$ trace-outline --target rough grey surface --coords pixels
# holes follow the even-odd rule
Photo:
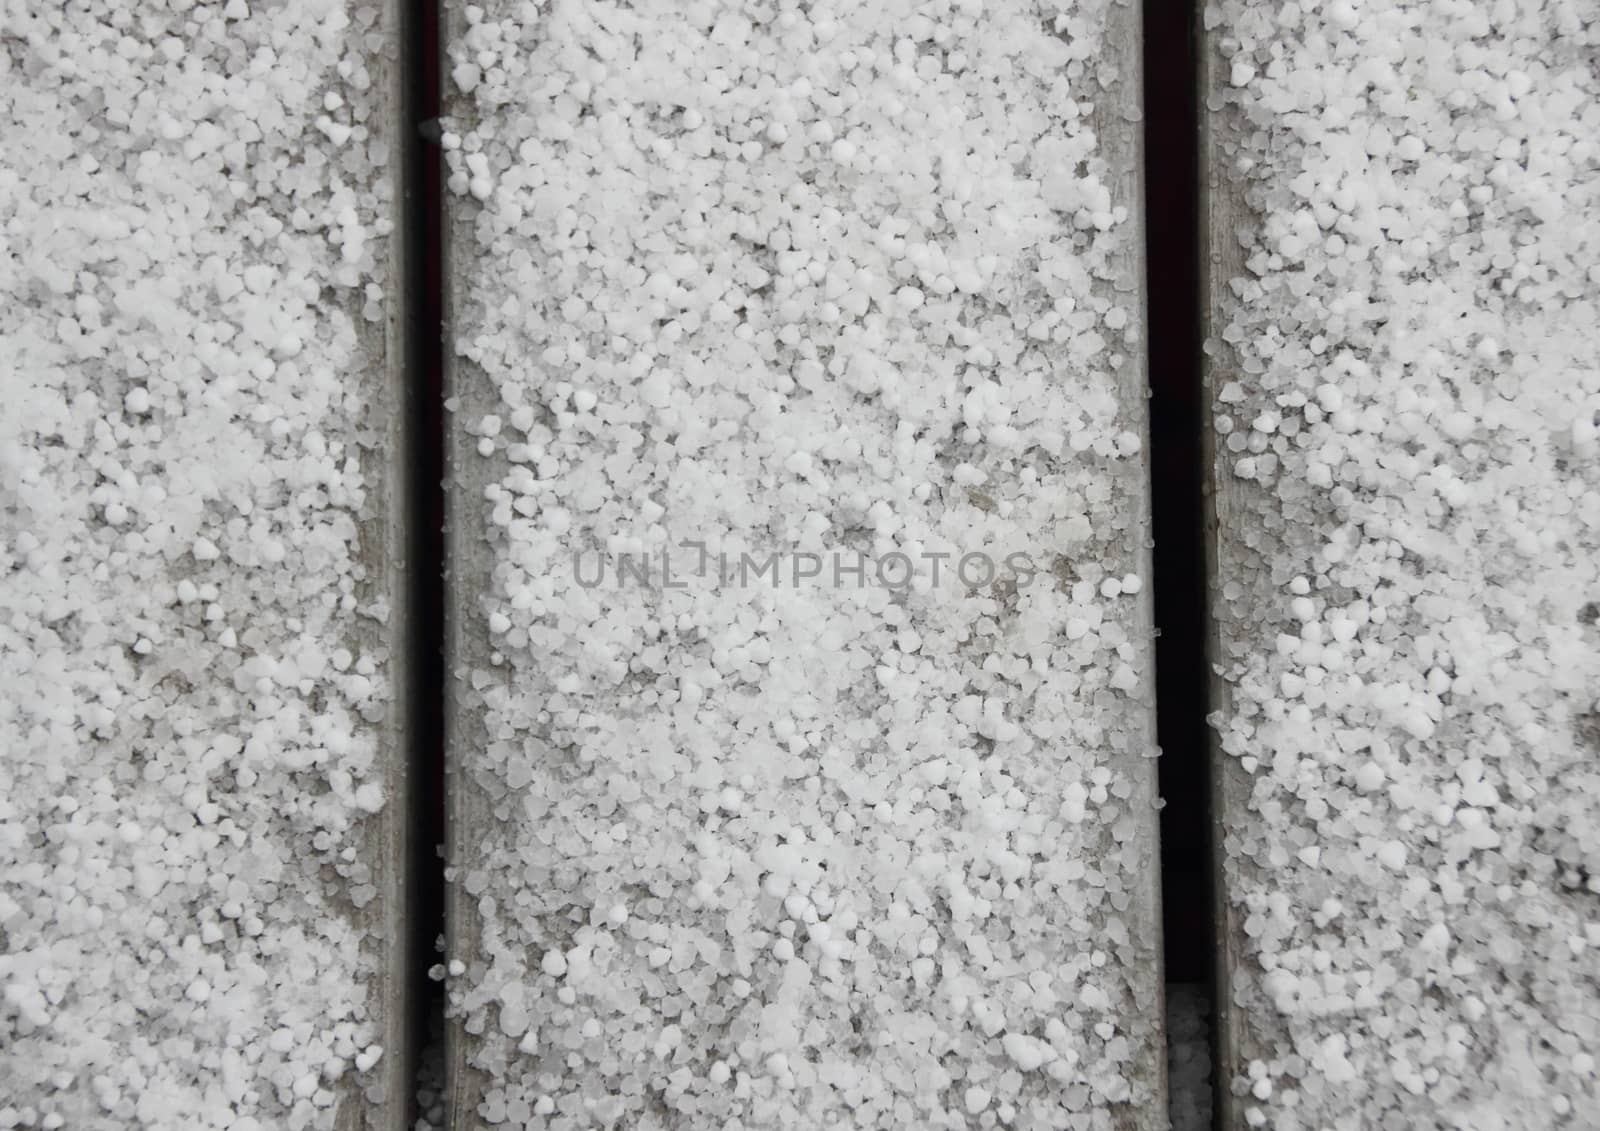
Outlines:
[[[851,606],[837,595],[780,601],[760,656],[766,674],[718,684],[685,669],[705,646],[670,633],[659,646],[609,642],[619,618],[719,617],[738,605],[596,591],[588,603],[561,574],[568,542],[615,534],[584,515],[593,471],[626,423],[674,413],[673,384],[604,375],[584,361],[615,348],[592,333],[574,356],[565,324],[605,302],[616,312],[618,335],[640,333],[625,312],[636,290],[680,302],[667,274],[678,267],[657,256],[677,238],[615,232],[659,203],[627,197],[638,168],[659,170],[668,185],[678,142],[624,162],[577,198],[592,245],[552,234],[557,176],[583,175],[601,132],[635,140],[618,99],[682,106],[695,100],[674,89],[704,54],[734,51],[747,34],[751,82],[806,61],[803,39],[775,67],[769,30],[712,5],[683,19],[723,12],[725,28],[653,78],[633,54],[684,35],[651,9],[552,13],[500,4],[454,15],[450,136],[452,156],[452,1001],[450,1065],[454,1125],[621,1120],[631,1126],[690,1126],[738,1114],[763,1126],[819,1119],[851,1101],[857,1125],[1158,1127],[1164,1118],[1148,591],[1101,583],[1148,572],[1136,10],[1127,5],[1089,5],[1092,25],[1065,26],[1066,54],[1036,73],[1041,83],[1070,74],[1067,85],[1094,102],[1095,159],[1109,201],[1129,209],[1113,241],[1084,226],[1083,261],[1095,275],[1049,385],[1017,410],[1018,426],[1080,408],[1089,418],[1073,426],[1095,448],[1075,462],[1037,464],[1055,497],[1086,507],[1055,516],[1013,463],[1004,478],[945,483],[973,441],[942,440],[934,497],[902,501],[896,483],[857,487],[846,451],[828,452],[829,435],[880,444],[894,433],[881,420],[885,403],[915,418],[939,387],[910,372],[891,398],[880,383],[833,425],[824,418],[768,437],[737,430],[699,441],[699,464],[725,468],[690,493],[657,484],[662,503],[627,515],[677,536],[765,531],[781,544],[786,508],[798,516],[813,472],[839,475],[841,503],[857,488],[951,539],[951,531],[1042,539],[1060,571],[1049,595],[995,593],[987,639],[969,660],[952,621],[924,596],[867,608],[892,657],[880,663],[876,674],[849,633],[817,650],[809,626],[851,622]],[[1040,832],[1052,842],[1019,899],[980,873],[960,892],[907,890],[908,924],[922,924],[908,940],[887,931],[894,901],[870,888],[911,878],[905,848],[955,859],[993,834],[952,818],[917,820],[928,842],[866,833],[934,792],[976,816],[993,787],[1001,829],[1012,792],[1024,822],[1062,809]],[[791,777],[763,769],[703,709],[752,719],[812,695],[820,759]],[[935,727],[926,740],[901,737],[893,709],[874,722],[885,661],[924,683],[903,705]],[[1024,679],[1024,699],[1002,707],[1012,642],[1035,632],[1063,674]],[[950,710],[933,688],[967,681],[978,691],[975,745],[938,732]],[[800,479],[792,501],[750,526],[718,499],[746,508],[775,472]],[[1048,55],[1028,4],[991,4],[978,19],[1016,29],[1019,49]],[[1000,131],[1031,120],[1064,146],[1081,146],[1082,128],[1058,129],[1026,85]],[[869,287],[870,302],[898,327],[918,299],[955,322],[959,303]],[[638,256],[631,284],[563,269],[561,255]],[[843,381],[794,368],[805,356],[785,351],[762,363],[810,381],[826,404],[852,399]],[[1108,664],[1077,641],[1108,603],[1104,634],[1122,643]],[[729,129],[726,111],[705,108],[658,137],[681,137],[686,154],[704,120]],[[840,16],[832,51],[892,13]],[[731,761],[727,779],[694,768],[694,742]],[[572,67],[570,98],[603,100],[580,113],[544,82]],[[877,221],[870,180],[836,199]],[[665,674],[610,690],[609,664]],[[1114,309],[1103,358],[1080,336]],[[808,826],[825,811],[829,828],[768,844],[771,829]],[[873,731],[902,746],[837,758]],[[871,160],[867,137],[833,150],[832,160]],[[827,149],[856,135],[787,134]],[[783,252],[731,251],[769,269]],[[1102,50],[1072,62],[1073,47],[1103,35]],[[991,951],[964,973],[962,945]],[[606,464],[626,480],[643,454]],[[811,891],[817,866],[843,880]],[[1023,995],[1019,974],[1054,975]],[[767,334],[765,303],[745,315]],[[948,104],[910,97],[906,113]],[[766,129],[764,145],[785,147],[785,133]],[[1038,191],[1019,163],[1018,193]],[[1053,729],[1048,739],[1023,733],[1033,722]],[[707,208],[720,225],[737,205]]]

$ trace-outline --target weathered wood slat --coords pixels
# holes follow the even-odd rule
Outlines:
[[[1259,224],[1245,201],[1245,179],[1234,165],[1240,127],[1238,109],[1225,101],[1227,66],[1219,47],[1220,32],[1203,28],[1197,32],[1200,133],[1201,310],[1203,463],[1212,476],[1204,486],[1211,507],[1206,519],[1206,563],[1211,609],[1207,647],[1214,710],[1226,712],[1232,708],[1232,688],[1222,674],[1243,637],[1248,638],[1248,627],[1232,617],[1271,583],[1261,578],[1255,557],[1241,552],[1239,542],[1253,512],[1242,496],[1251,488],[1230,475],[1217,449],[1214,416],[1217,393],[1234,371],[1235,359],[1219,335],[1231,317],[1228,281],[1243,276],[1249,235]],[[1231,988],[1241,963],[1244,937],[1236,904],[1229,897],[1230,886],[1225,864],[1230,823],[1248,812],[1250,778],[1235,758],[1227,756],[1213,732],[1211,764],[1216,948],[1214,1108],[1221,1128],[1241,1127],[1241,1115],[1231,1085],[1255,1053],[1248,1022],[1239,1012]],[[1226,599],[1221,592],[1223,585],[1232,586]]]
[[[6,687],[0,727],[0,979],[7,986],[0,1047],[0,1123],[27,1127],[284,1126],[403,1131],[412,1083],[406,1035],[407,657],[402,305],[400,0],[349,3],[11,7],[0,15],[0,97],[13,138],[0,158],[0,402],[0,662]]]
[[[500,401],[487,375],[458,349],[458,338],[469,331],[474,317],[473,295],[482,271],[475,249],[475,208],[446,191],[442,242],[443,382],[449,415],[446,431],[446,639],[445,643],[446,881],[446,952],[471,978],[481,974],[479,893],[466,890],[463,872],[486,854],[491,841],[498,842],[506,814],[498,813],[473,767],[489,742],[484,691],[504,684],[509,673],[495,669],[483,600],[492,591],[495,556],[486,536],[485,493],[496,479],[496,463],[479,456],[467,424],[495,412]],[[481,1106],[494,1078],[473,1064],[474,1047],[487,1038],[479,1024],[452,1015],[445,1030],[445,1131],[478,1126]],[[452,2],[442,5],[443,107],[450,121],[472,109],[450,77],[450,45],[461,41],[469,31],[464,5]]]
[[[1153,592],[1148,580],[1132,616],[1130,636],[1138,653],[1139,691],[1125,706],[1134,743],[1114,756],[1114,765],[1134,786],[1128,810],[1139,828],[1130,862],[1139,875],[1130,918],[1139,945],[1118,955],[1136,992],[1131,1005],[1147,1028],[1134,1073],[1144,1086],[1138,1103],[1119,1117],[1119,1124],[1138,1131],[1155,1131],[1169,1125],[1161,896],[1157,766]],[[1094,116],[1096,135],[1110,171],[1112,199],[1128,209],[1131,220],[1113,265],[1116,292],[1130,301],[1141,329],[1149,326],[1144,156],[1142,8],[1131,0],[1114,0],[1107,11],[1102,58],[1108,66]],[[1150,380],[1147,342],[1142,332],[1130,342],[1131,358],[1116,377],[1119,414],[1132,424],[1148,449]],[[1151,461],[1147,455],[1136,464],[1139,481],[1124,489],[1130,522],[1123,537],[1138,540],[1128,559],[1140,578],[1151,579]]]
[[[405,65],[404,38],[408,31],[407,0],[384,0],[373,23],[355,23],[381,116],[367,125],[375,142],[389,154],[373,193],[386,204],[390,229],[382,245],[386,278],[381,321],[360,320],[362,347],[369,365],[357,376],[365,389],[364,446],[376,468],[360,533],[360,554],[368,575],[363,605],[387,607],[387,618],[362,620],[357,654],[382,655],[391,695],[387,713],[377,723],[378,763],[387,803],[363,824],[359,860],[367,868],[373,899],[353,915],[366,937],[372,969],[368,991],[384,1054],[369,1074],[349,1085],[335,1117],[339,1131],[407,1131],[417,1074],[415,1025],[418,1008],[411,893],[417,889],[409,868],[417,855],[412,844],[411,725],[418,711],[410,663],[424,645],[408,615],[412,585],[432,583],[414,572],[410,506],[413,436],[407,421],[419,390],[417,375],[410,371],[406,288],[412,284],[405,180],[409,151],[420,142],[408,132],[410,91]],[[353,11],[363,0],[348,0]]]
[[[552,572],[572,568],[564,549],[551,553],[540,525],[560,494],[569,466],[537,468],[536,481],[516,478],[533,453],[559,447],[557,413],[603,411],[636,395],[610,387],[598,390],[600,409],[579,408],[553,389],[572,359],[545,353],[567,316],[557,311],[541,321],[519,315],[549,303],[553,287],[572,295],[575,284],[558,269],[560,252],[547,235],[554,190],[544,187],[579,172],[576,159],[532,125],[544,113],[571,118],[550,86],[551,56],[579,21],[552,16],[533,29],[517,26],[525,5],[487,3],[469,24],[464,4],[447,6],[455,83],[447,92],[448,148],[454,149],[456,182],[450,199],[446,264],[447,380],[453,417],[450,459],[450,638],[448,648],[449,838],[449,955],[458,973],[451,982],[452,1022],[449,1031],[450,1127],[464,1129],[549,1112],[541,1102],[575,1119],[603,1117],[579,1092],[592,1086],[594,1102],[615,1104],[629,1126],[705,1126],[738,1110],[716,1094],[726,1080],[728,1095],[759,1094],[768,1107],[747,1108],[747,1118],[774,1120],[784,1091],[768,1091],[787,1074],[798,1078],[801,1093],[808,1087],[809,1064],[776,1062],[742,1030],[750,1022],[733,1020],[742,999],[726,979],[711,982],[706,1000],[639,998],[658,1019],[644,1048],[621,1042],[610,993],[658,993],[650,944],[670,949],[677,935],[646,945],[628,933],[639,920],[693,933],[714,920],[698,911],[716,889],[667,883],[665,860],[698,858],[712,829],[738,825],[737,812],[713,803],[693,823],[701,833],[652,834],[639,857],[629,857],[610,839],[604,849],[562,848],[579,832],[573,818],[545,798],[596,796],[581,791],[592,753],[576,760],[585,738],[548,718],[564,711],[572,696],[601,716],[618,711],[615,698],[589,697],[562,635],[551,633],[552,622],[522,612],[551,593]],[[981,773],[1010,768],[1029,812],[1041,814],[1040,835],[1050,838],[1030,868],[1055,876],[1049,897],[1030,879],[1019,893],[1004,895],[992,879],[993,914],[999,922],[1016,913],[1017,920],[1000,928],[994,942],[1026,970],[1038,967],[1056,974],[1054,1011],[1067,1020],[1061,1036],[1051,1037],[1042,1019],[1003,979],[987,982],[1007,995],[976,1009],[983,1016],[996,1007],[1018,1031],[1003,1052],[999,1029],[946,1056],[952,1071],[929,1060],[920,1071],[947,1074],[943,1083],[916,1085],[945,1095],[938,1125],[974,1125],[995,1091],[1030,1106],[1018,1119],[1059,1119],[1050,1126],[1150,1128],[1165,1126],[1165,1097],[1158,861],[1156,842],[1152,626],[1149,588],[1100,597],[1101,581],[1130,574],[1149,579],[1149,487],[1146,459],[1129,444],[1120,459],[1108,453],[1083,457],[1098,470],[1061,488],[1089,491],[1086,533],[1068,537],[1046,507],[1033,506],[1014,481],[991,482],[967,496],[982,523],[998,505],[1017,506],[1014,532],[1047,557],[1061,580],[1050,586],[1071,609],[1030,601],[1023,615],[998,603],[994,614],[1007,636],[1041,623],[1045,637],[1060,642],[1065,623],[1090,605],[1105,617],[1104,633],[1123,643],[1113,662],[1076,660],[1066,648],[1050,653],[1069,671],[1041,675],[1038,715],[1060,728],[1030,747],[1009,747]],[[1103,46],[1090,58],[1071,64],[1073,95],[1094,104],[1091,123],[1099,145],[1092,158],[1113,207],[1127,210],[1115,247],[1098,266],[1092,301],[1122,308],[1125,317],[1113,318],[1106,353],[1087,363],[1056,362],[1044,402],[1090,406],[1102,394],[1110,404],[1102,420],[1142,441],[1147,436],[1144,298],[1138,8],[1133,4],[1112,4],[1093,11]],[[840,1072],[837,1050],[848,1047],[866,1077],[878,1075],[885,1056],[861,1036],[895,1028],[890,997],[856,1003],[856,1036],[847,1025],[826,1039],[821,1053]],[[768,1002],[763,1024],[779,1024],[775,1009],[794,1008],[827,1032],[831,998],[816,988],[780,1002],[781,986],[762,971],[769,959],[737,954],[749,980],[742,990]],[[740,793],[725,804],[777,798],[776,822],[801,822],[823,802],[795,787],[766,789],[754,776],[725,783]],[[577,56],[598,49],[594,85],[634,64],[629,52],[652,45],[647,32],[624,49],[603,38],[570,43]],[[750,489],[740,478],[740,440],[726,434],[699,449],[698,460],[727,465],[729,493]],[[777,942],[777,968],[798,977],[799,953],[814,947],[814,970],[831,986],[817,932],[808,943],[801,927],[790,946]],[[578,195],[567,204],[585,225],[632,220],[629,206]],[[872,711],[852,704],[841,694],[823,701],[830,714],[808,725],[818,729],[871,725]],[[880,1126],[928,1126],[933,1116],[902,1101],[901,1108],[859,1108],[856,1117]],[[900,756],[884,806],[915,785],[924,794],[933,781],[919,778],[925,756]],[[590,592],[600,607],[628,616],[669,598],[595,589]],[[647,737],[653,717],[663,729],[675,724],[671,698],[650,707],[632,707],[643,719],[633,747],[640,762],[652,748]],[[955,931],[942,893],[925,930],[940,959],[952,951]],[[1086,829],[1071,833],[1054,818],[1059,808],[1082,817],[1083,798],[1065,787],[1067,782],[1106,785],[1106,793],[1094,788]],[[636,1057],[651,1096],[640,1100],[612,1080]],[[841,807],[850,814],[843,830],[871,824],[883,806],[859,801]],[[787,671],[777,667],[749,692],[757,706],[790,679]],[[629,42],[631,14],[605,8],[593,17]],[[825,689],[836,678],[830,656],[797,675]],[[745,899],[761,915],[785,913],[778,899],[751,889]],[[566,1051],[586,1059],[589,1086],[567,1082]],[[935,616],[918,612],[911,619],[927,640],[943,632]],[[836,599],[816,598],[811,615],[819,624],[838,614]],[[667,509],[693,507],[715,490],[677,499],[666,484]],[[726,939],[713,927],[710,945],[738,950],[746,941],[730,928]],[[666,1024],[681,1010],[704,1010],[708,1019],[679,1027]],[[528,395],[533,412],[516,421],[506,395]],[[661,960],[667,970],[693,970],[695,959],[675,953]],[[630,901],[630,914],[613,919],[598,899]],[[976,1028],[964,997],[949,1025]],[[1013,4],[992,4],[980,20],[1011,18]],[[1003,1078],[1019,1064],[1040,1083],[1018,1084]],[[532,505],[518,507],[506,484],[521,481]],[[748,868],[735,854],[729,885],[746,882]],[[694,653],[686,641],[665,654],[669,666]],[[1083,1049],[1083,1063],[1073,1063],[1046,1044]],[[624,800],[608,811],[623,821],[641,802]],[[829,856],[825,865],[839,871],[859,867],[843,856]],[[731,1024],[737,1032],[718,1038],[694,1030]],[[585,1015],[595,1018],[588,1039],[571,1031]],[[653,80],[631,92],[640,100],[652,99]],[[733,710],[711,685],[705,701]],[[670,107],[685,104],[676,90],[659,96]],[[1089,890],[1076,880],[1086,869],[1100,886]],[[944,711],[937,696],[926,695],[925,712]],[[626,877],[622,891],[610,886],[608,869]],[[630,290],[611,280],[605,283],[625,302]],[[694,1050],[673,1061],[672,1040]],[[590,963],[605,963],[603,978],[588,978]],[[1015,742],[1018,731],[1001,726],[998,740]],[[629,767],[602,760],[595,764],[614,774]],[[1050,926],[1023,918],[1031,914],[1057,917]],[[1127,669],[1114,686],[1106,682],[1122,662]],[[857,411],[864,421],[877,409],[868,401]],[[1062,37],[1069,43],[1087,30],[1067,28]],[[1050,907],[1074,901],[1080,910],[1071,913]],[[725,1076],[711,1059],[735,1062]],[[680,806],[674,783],[660,788]],[[724,250],[718,244],[700,250],[708,258]],[[773,646],[774,665],[783,663],[783,647]],[[1089,588],[1073,596],[1073,584],[1088,580]],[[630,532],[595,528],[596,537]],[[863,954],[870,950],[864,928],[859,933]],[[854,662],[841,644],[838,663]],[[839,1096],[858,1086],[839,1081]],[[789,907],[788,913],[803,919],[804,907]],[[558,591],[577,595],[565,578]],[[959,966],[950,966],[945,977],[960,977]],[[969,882],[977,889],[986,881],[977,874]],[[938,660],[955,671],[958,658]],[[956,496],[953,483],[934,485]],[[949,757],[966,756],[951,742]],[[877,1102],[858,1093],[851,1103]],[[644,1066],[661,1056],[659,1072]],[[681,1066],[685,1082],[669,1079]],[[1015,719],[1024,728],[1030,720],[1025,712]],[[668,201],[687,190],[667,189]],[[736,904],[718,914],[740,915]],[[713,538],[730,533],[725,529],[705,532]],[[816,896],[823,902],[847,892]],[[562,458],[580,461],[581,450]],[[910,965],[914,950],[898,962]],[[619,322],[617,334],[633,332]],[[837,379],[824,377],[822,391]]]
[[[1586,149],[1597,78],[1572,37],[1581,22],[1559,10],[1503,8],[1461,24],[1428,7],[1270,9],[1226,0],[1208,8],[1201,52],[1206,421],[1213,489],[1209,533],[1218,904],[1221,1126],[1297,1129],[1384,1126],[1549,1127],[1584,1121],[1596,1098],[1591,1048],[1600,1029],[1600,987],[1592,952],[1596,789],[1600,476],[1596,453],[1594,217],[1600,209],[1600,178]],[[1323,57],[1353,60],[1354,98],[1321,86]],[[1512,83],[1494,98],[1467,98],[1484,59]]]
[[[493,589],[494,553],[487,539],[484,494],[495,480],[496,464],[477,455],[476,442],[464,426],[496,410],[499,400],[489,378],[469,359],[461,356],[456,339],[472,325],[472,295],[480,270],[475,259],[474,209],[447,193],[444,203],[442,292],[444,389],[450,414],[446,431],[446,639],[445,643],[446,845],[446,944],[452,963],[462,963],[469,977],[479,973],[480,938],[479,895],[465,890],[462,873],[483,855],[506,816],[497,813],[473,766],[489,741],[483,690],[505,682],[505,671],[495,672],[483,598]],[[478,1024],[469,1029],[464,1018],[450,1017],[445,1032],[445,1131],[474,1127],[493,1078],[472,1064],[473,1047],[486,1038]],[[469,28],[463,4],[442,4],[443,108],[451,119],[470,108],[449,76],[450,45],[463,39]]]

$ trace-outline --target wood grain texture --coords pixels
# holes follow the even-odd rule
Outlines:
[[[478,206],[471,198],[447,193],[444,241],[445,390],[451,412],[448,430],[446,721],[449,885],[446,900],[448,954],[466,965],[461,981],[471,986],[485,970],[479,907],[483,895],[470,894],[459,881],[490,845],[502,843],[512,807],[494,801],[472,773],[473,756],[490,741],[485,718],[485,695],[509,684],[514,673],[492,661],[483,600],[491,591],[497,559],[487,538],[485,490],[499,480],[500,465],[478,455],[470,423],[502,410],[498,394],[481,368],[459,355],[454,342],[473,327],[484,297],[474,294],[472,282],[485,267],[475,261]],[[1112,767],[1136,785],[1126,807],[1138,819],[1135,837],[1125,851],[1140,862],[1135,904],[1123,913],[1139,957],[1137,969],[1126,972],[1134,988],[1141,1045],[1130,1062],[1129,1075],[1151,1099],[1116,1110],[1118,1131],[1154,1131],[1167,1125],[1157,792],[1152,595],[1147,584],[1129,628],[1142,680],[1128,701],[1127,729],[1135,750]],[[1130,0],[1114,0],[1108,7],[1103,52],[1093,67],[1101,87],[1092,117],[1114,204],[1129,210],[1111,281],[1099,284],[1137,312],[1141,328],[1146,325],[1146,296],[1140,8]],[[497,1030],[487,1035],[457,1015],[446,1028],[447,1129],[465,1131],[483,1126],[477,1110],[495,1081],[472,1061],[483,1042],[509,1043]],[[1126,479],[1113,485],[1129,517],[1123,561],[1142,578],[1150,578],[1150,485],[1147,459],[1126,460]],[[1140,436],[1148,453],[1148,356],[1142,336],[1117,373],[1122,426]],[[470,127],[478,109],[447,80],[443,112],[454,128]],[[465,3],[451,0],[444,6],[446,44],[466,29]]]
[[[1095,108],[1093,123],[1109,172],[1112,201],[1130,209],[1115,263],[1114,289],[1138,314],[1138,324],[1146,330],[1119,375],[1119,407],[1127,426],[1136,430],[1144,444],[1144,458],[1131,463],[1143,481],[1127,489],[1127,500],[1134,509],[1128,531],[1139,539],[1130,550],[1140,577],[1150,580],[1152,539],[1150,463],[1147,249],[1146,245],[1141,8],[1130,0],[1109,5],[1099,76],[1105,90]],[[1138,938],[1145,940],[1138,970],[1127,971],[1151,1037],[1134,1071],[1142,1076],[1153,1098],[1145,1108],[1129,1111],[1128,1127],[1153,1131],[1167,1127],[1166,1053],[1157,761],[1145,756],[1141,764],[1118,767],[1140,787],[1130,802],[1132,812],[1142,816],[1135,844],[1144,879],[1139,889],[1140,903],[1127,912]],[[1147,583],[1137,604],[1131,639],[1136,643],[1141,677],[1139,698],[1128,701],[1132,716],[1127,723],[1142,735],[1136,749],[1156,751],[1156,725],[1153,587]]]
[[[348,1085],[338,1104],[334,1125],[341,1131],[402,1131],[407,1127],[415,1074],[409,1029],[410,956],[408,910],[410,680],[408,658],[418,646],[406,615],[408,584],[408,404],[413,392],[407,371],[405,300],[407,253],[403,216],[407,96],[403,62],[405,0],[386,0],[378,11],[351,0],[351,36],[357,36],[382,110],[380,120],[366,123],[373,137],[387,144],[389,155],[382,182],[371,187],[380,200],[387,195],[394,227],[387,240],[384,316],[378,323],[357,316],[362,364],[355,376],[366,392],[359,439],[370,482],[361,519],[359,560],[366,570],[357,594],[362,608],[387,608],[387,618],[362,617],[349,647],[354,654],[382,657],[391,695],[386,716],[376,721],[380,775],[386,799],[383,809],[363,822],[357,858],[375,895],[361,907],[349,906],[349,917],[365,938],[369,967],[368,996],[374,1032],[385,1053],[371,1071]]]
[[[1246,175],[1236,167],[1243,127],[1238,109],[1226,100],[1228,66],[1220,48],[1221,30],[1205,30],[1203,15],[1197,16],[1200,137],[1201,240],[1202,431],[1208,512],[1205,517],[1206,563],[1210,613],[1207,644],[1212,711],[1227,713],[1233,709],[1231,677],[1236,658],[1254,645],[1251,608],[1272,608],[1273,587],[1262,554],[1271,532],[1261,528],[1262,489],[1235,477],[1217,445],[1213,420],[1216,393],[1237,371],[1237,359],[1221,336],[1230,319],[1230,281],[1247,275],[1246,254],[1260,221],[1247,202]],[[1210,754],[1211,763],[1216,944],[1217,1079],[1213,1082],[1213,1100],[1220,1128],[1244,1127],[1233,1085],[1256,1054],[1244,1005],[1253,976],[1246,963],[1242,915],[1229,898],[1230,868],[1254,867],[1248,862],[1228,864],[1228,832],[1248,818],[1251,793],[1250,776],[1236,759],[1226,755],[1213,731]]]
[[[496,464],[476,455],[476,440],[463,426],[494,411],[500,400],[487,375],[454,347],[459,332],[473,323],[470,280],[478,274],[473,227],[478,210],[474,202],[445,191],[442,242],[443,389],[448,404],[445,462],[447,478],[446,512],[445,683],[446,813],[446,939],[449,958],[465,962],[467,980],[481,976],[479,901],[459,883],[461,870],[484,853],[485,841],[502,821],[472,771],[474,752],[484,750],[488,740],[483,693],[487,680],[506,681],[509,670],[492,664],[483,599],[490,592],[495,555],[486,537],[484,490],[498,478]],[[460,1131],[480,1125],[477,1111],[492,1081],[471,1063],[472,1048],[482,1034],[468,1031],[465,1018],[449,1017],[445,1031],[446,1131]],[[465,4],[449,0],[443,6],[441,53],[466,30]],[[449,120],[472,111],[472,104],[446,76],[441,110]]]

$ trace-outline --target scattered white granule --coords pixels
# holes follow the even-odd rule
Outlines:
[[[1034,1071],[1054,1057],[1054,1051],[1044,1042],[1023,1034],[1010,1033],[1005,1036],[1002,1043],[1007,1055],[1022,1072]]]

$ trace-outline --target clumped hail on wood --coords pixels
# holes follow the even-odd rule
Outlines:
[[[1225,61],[1211,107],[1240,124],[1213,157],[1245,184],[1257,225],[1219,328],[1215,423],[1224,500],[1219,579],[1229,705],[1214,718],[1224,748],[1252,775],[1230,793],[1227,881],[1241,935],[1232,998],[1242,1052],[1234,1093],[1250,1127],[1592,1127],[1600,1030],[1600,624],[1600,360],[1600,82],[1594,67],[1600,24],[1591,5],[1567,3],[1361,3],[1254,5],[1228,0],[1205,13]]]
[[[457,112],[444,137],[457,216],[462,480],[490,585],[469,607],[485,655],[455,672],[484,728],[468,777],[497,821],[459,844],[452,874],[474,919],[475,950],[453,955],[452,1000],[483,1090],[476,1114],[494,1127],[855,1126],[1108,1128],[1154,1117],[1159,1008],[1154,981],[1147,613],[1139,596],[1145,545],[1138,292],[1116,260],[1133,234],[1090,116],[1123,82],[1101,55],[1109,5],[964,0],[951,4],[486,4],[468,8],[449,63]],[[573,554],[676,553],[698,541],[711,553],[905,554],[917,564],[912,584],[717,585],[685,568],[678,588],[579,584]],[[967,587],[928,555],[1032,553],[1042,581]]]
[[[0,5],[0,96],[9,137],[0,170],[0,575],[0,1128],[331,1128],[336,1103],[380,1057],[358,909],[377,894],[357,847],[362,819],[385,804],[374,738],[389,697],[380,623],[387,615],[361,542],[380,454],[369,451],[370,344],[381,341],[386,282],[380,256],[393,212],[369,59],[378,10],[329,1],[88,3]]]

